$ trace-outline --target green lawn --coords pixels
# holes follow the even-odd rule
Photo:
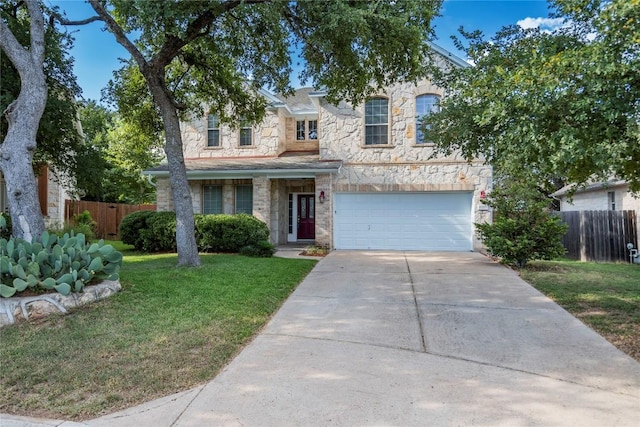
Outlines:
[[[210,379],[254,336],[313,266],[316,261],[278,258],[250,258],[234,255],[202,255],[203,266],[196,268],[176,268],[177,259],[175,254],[145,255],[126,252],[121,276],[123,291],[108,299],[73,311],[68,316],[54,316],[42,321],[10,326],[0,330],[0,355],[2,375],[0,381],[0,412],[24,415],[79,420],[95,417],[194,386]]]
[[[640,362],[640,265],[582,262],[563,260],[561,261],[539,261],[533,262],[521,271],[522,278],[531,284],[599,333],[621,350]]]

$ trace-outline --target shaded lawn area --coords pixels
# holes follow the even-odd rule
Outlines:
[[[640,266],[628,264],[599,263],[562,260],[560,261],[538,261],[532,262],[520,272],[524,279],[604,337],[622,351],[640,362]]]
[[[0,381],[0,411],[20,415],[81,420],[95,417],[192,387],[211,379],[255,335],[316,263],[312,260],[274,258],[251,258],[234,255],[201,255],[203,266],[196,268],[176,268],[177,258],[175,254],[143,255],[125,251],[124,265],[120,275],[123,291],[105,300],[75,310],[66,316],[56,315],[44,320],[6,327],[0,330],[0,355],[2,375]]]

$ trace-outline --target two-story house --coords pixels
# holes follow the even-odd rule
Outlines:
[[[426,80],[417,85],[406,83],[393,85],[369,98],[361,105],[331,104],[325,100],[325,92],[306,88],[300,89],[290,98],[263,92],[270,105],[263,123],[234,129],[220,124],[214,114],[197,117],[182,126],[185,161],[195,213],[251,213],[270,227],[272,244],[306,241],[336,249],[380,249],[469,251],[480,244],[475,240],[474,223],[490,220],[490,214],[479,201],[492,186],[492,169],[481,160],[468,163],[459,155],[432,158],[434,147],[420,132],[420,119],[434,110],[445,91]],[[166,164],[146,172],[157,179],[157,210],[171,210],[173,206]],[[434,46],[445,66],[466,66],[466,62]]]

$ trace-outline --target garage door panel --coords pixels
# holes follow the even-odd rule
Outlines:
[[[339,193],[335,194],[334,217],[334,244],[337,249],[388,249],[411,250],[453,250],[464,251],[471,250],[472,244],[471,205],[472,193]]]

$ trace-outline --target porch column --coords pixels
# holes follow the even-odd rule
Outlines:
[[[316,199],[315,224],[315,236],[316,244],[323,247],[332,248],[332,218],[333,196],[333,185],[332,174],[317,174],[315,180],[315,195]],[[324,192],[325,201],[320,203],[320,198],[321,192]]]
[[[253,179],[253,216],[266,223],[271,231],[271,180],[265,176],[255,176]]]

